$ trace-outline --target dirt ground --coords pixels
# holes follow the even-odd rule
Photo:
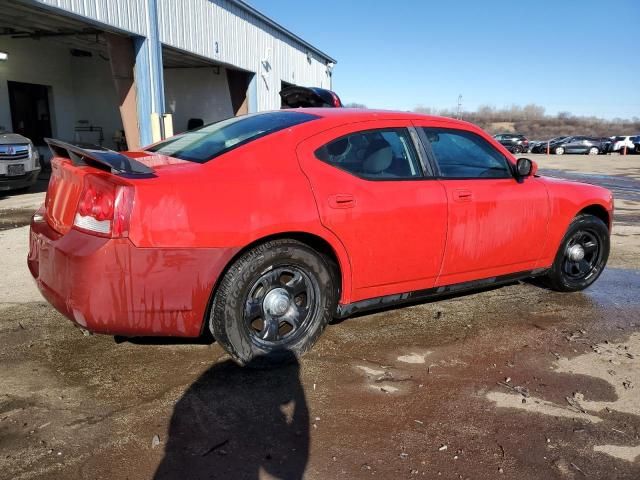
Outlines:
[[[106,336],[86,336],[44,302],[32,284],[25,265],[28,214],[43,200],[43,192],[0,198],[0,248],[2,252],[0,283],[0,479],[286,478],[329,479],[383,478],[516,479],[640,479],[640,156],[533,156],[545,173],[609,186],[617,196],[611,260],[600,280],[584,293],[560,294],[522,283],[441,301],[354,317],[330,326],[313,350],[298,363],[272,371],[242,369],[232,364],[217,344],[207,339],[190,343],[155,340],[118,341]]]

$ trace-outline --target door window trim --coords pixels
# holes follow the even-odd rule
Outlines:
[[[330,141],[324,143],[313,150],[313,155],[315,159],[329,166],[337,169],[361,180],[372,182],[399,182],[432,180],[436,179],[434,172],[419,137],[419,130],[412,125],[405,125],[401,126],[386,126],[367,128],[360,130],[355,130],[331,139]],[[365,134],[370,132],[385,131],[390,131],[392,130],[403,130],[407,132],[410,140],[409,147],[412,148],[416,156],[419,176],[411,177],[375,178],[362,176],[352,171],[342,168],[338,165],[325,161],[318,157],[317,151],[326,145],[340,139],[356,134]]]
[[[474,132],[466,129],[450,127],[430,126],[421,125],[416,127],[417,133],[421,143],[425,151],[430,164],[435,174],[433,178],[440,180],[493,180],[516,179],[514,171],[514,165],[498,150],[489,142],[481,136]],[[476,136],[486,142],[488,146],[501,156],[506,164],[509,176],[503,177],[451,177],[443,176],[434,153],[430,142],[424,130],[426,128],[431,128],[456,132],[462,132]]]

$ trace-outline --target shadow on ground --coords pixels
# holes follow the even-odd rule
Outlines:
[[[309,414],[303,389],[299,377],[299,364],[292,354],[284,366],[272,369],[255,369],[251,364],[243,368],[230,361],[214,365],[191,385],[176,405],[171,419],[164,457],[155,474],[155,479],[194,479],[215,478],[258,479],[261,471],[277,478],[296,480],[302,478],[307,464],[309,451]]]

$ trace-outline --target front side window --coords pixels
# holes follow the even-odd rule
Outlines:
[[[148,151],[199,163],[203,163],[231,150],[259,138],[278,131],[319,118],[315,115],[292,111],[278,111],[234,117],[202,127],[198,129],[177,135],[146,149]]]
[[[483,138],[471,132],[461,130],[434,128],[422,128],[425,134],[439,168],[441,177],[446,178],[508,178],[512,176],[509,166],[505,157]]]
[[[335,139],[316,150],[315,154],[317,158],[329,164],[363,178],[373,180],[413,179],[421,177],[422,173],[418,157],[407,129],[403,128],[391,128],[387,129],[373,130],[357,132]]]

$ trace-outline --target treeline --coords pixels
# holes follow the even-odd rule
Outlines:
[[[492,134],[501,133],[517,133],[525,135],[530,139],[542,140],[559,136],[582,135],[601,137],[607,137],[615,135],[640,135],[640,117],[629,119],[616,118],[609,120],[591,116],[575,116],[568,112],[561,112],[555,115],[549,115],[545,113],[545,107],[533,104],[524,106],[515,105],[505,108],[497,108],[490,106],[481,106],[475,111],[462,111],[460,117],[464,120],[475,124]],[[412,111],[421,113],[456,118],[458,112],[448,109],[435,109],[422,106],[418,106]],[[348,104],[355,107],[366,108],[363,104]]]
[[[546,115],[544,107],[532,103],[523,107],[516,105],[506,108],[499,109],[491,106],[481,106],[475,111],[465,111],[461,113],[461,118],[477,125],[493,134],[500,133],[520,133],[531,139],[546,139],[559,136],[582,135],[601,137],[607,137],[615,135],[631,135],[640,134],[640,118],[636,117],[629,119],[616,118],[609,120],[591,116],[575,116],[568,112],[561,112],[555,115]],[[415,112],[429,113],[456,118],[456,112],[449,110],[440,110],[436,112],[432,109],[421,107],[416,107]]]

